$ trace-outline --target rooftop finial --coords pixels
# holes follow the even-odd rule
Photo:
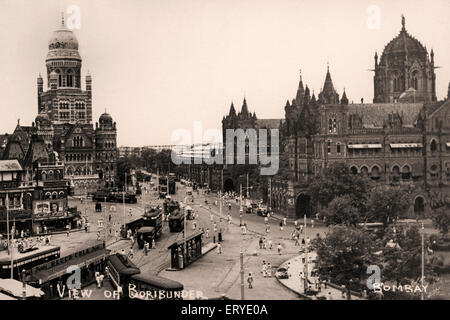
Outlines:
[[[61,16],[62,20],[61,19],[62,23],[62,26],[65,26],[64,16],[64,12],[61,12]]]
[[[402,20],[401,18],[402,28],[403,29],[405,29],[405,18],[403,14],[401,16]]]
[[[302,80],[302,71],[303,70],[299,69],[300,80]]]

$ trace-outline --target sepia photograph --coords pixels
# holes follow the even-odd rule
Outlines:
[[[144,300],[167,313],[170,320],[187,318],[276,317],[288,309],[324,301],[415,300],[450,300],[450,19],[450,1],[329,0],[0,0],[0,93],[0,303],[16,300],[68,301],[101,300],[118,305]]]

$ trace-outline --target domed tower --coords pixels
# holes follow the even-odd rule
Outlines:
[[[38,113],[44,112],[48,114],[52,123],[56,124],[73,123],[91,123],[92,119],[91,88],[91,75],[87,76],[86,91],[81,91],[81,74],[82,60],[78,50],[79,46],[78,41],[74,33],[65,26],[64,17],[62,17],[61,25],[53,33],[49,41],[46,61],[47,77],[47,91],[43,91],[43,78],[39,76],[37,80],[38,90]]]
[[[402,28],[397,36],[386,45],[378,63],[378,54],[375,54],[374,99],[374,103],[388,103],[397,102],[401,96],[403,101],[407,96],[409,102],[423,102],[436,101],[435,85],[434,58],[434,54],[432,51],[430,59],[426,48],[416,39],[408,33],[405,27],[405,19],[402,15]],[[402,96],[407,90],[408,94]]]
[[[118,156],[116,140],[116,125],[111,116],[105,111],[100,117],[98,122],[96,123],[95,136],[95,165],[97,173],[98,173],[101,187],[110,189],[115,187],[115,179],[117,170],[116,165],[117,156]]]

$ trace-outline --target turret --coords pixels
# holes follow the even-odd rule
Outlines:
[[[344,90],[341,100],[341,105],[348,105],[349,102],[347,96],[346,97],[345,87]]]
[[[375,53],[374,59],[375,61],[375,68],[377,68],[378,64],[378,56],[376,51]]]
[[[40,73],[37,79],[37,83],[38,93],[39,94],[43,92],[43,79]]]
[[[56,90],[58,85],[58,74],[54,71],[53,70],[50,74],[49,84],[50,88],[50,90]]]
[[[87,91],[91,92],[92,90],[92,79],[90,74],[88,73],[86,76],[86,91]]]

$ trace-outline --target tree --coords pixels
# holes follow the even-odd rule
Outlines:
[[[317,254],[317,261],[316,266],[321,277],[327,279],[336,284],[350,286],[355,286],[367,278],[366,270],[369,265],[373,264],[374,259],[372,254],[374,245],[368,233],[358,228],[343,226],[333,226],[324,238],[317,238],[313,240],[312,245]],[[360,288],[353,287],[355,290]]]
[[[432,217],[433,226],[437,229],[439,230],[440,234],[444,237],[448,234],[450,222],[450,208],[445,205],[433,210]]]
[[[387,282],[391,281],[395,282],[397,286],[400,284],[409,284],[420,279],[421,275],[421,256],[422,252],[421,239],[421,235],[417,226],[399,226],[394,225],[392,228],[388,228],[383,238],[379,241],[378,245],[382,253],[380,264],[382,267],[382,281]],[[434,282],[434,273],[432,269],[431,260],[427,259],[425,266],[425,273],[430,282]],[[425,249],[428,245],[426,242]]]
[[[365,221],[370,222],[382,222],[386,225],[394,219],[400,216],[400,217],[405,213],[409,206],[410,201],[407,190],[403,187],[389,186],[383,185],[381,186],[377,186],[371,189],[366,205],[366,209],[364,213]]]
[[[360,222],[360,214],[359,210],[355,206],[354,201],[351,196],[345,195],[334,198],[330,203],[328,207],[325,211],[326,220],[327,224],[342,224],[350,226],[356,226],[357,223]]]
[[[316,177],[309,187],[313,202],[322,204],[324,206],[328,206],[333,199],[340,196],[349,195],[353,200],[355,207],[362,209],[366,200],[367,196],[372,185],[371,181],[367,178],[360,175],[353,174],[347,165],[341,161],[330,165],[320,177]]]

